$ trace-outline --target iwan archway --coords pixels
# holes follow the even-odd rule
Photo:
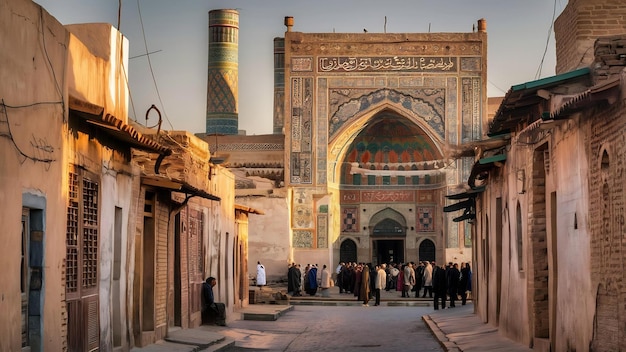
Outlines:
[[[437,125],[432,123],[433,119],[441,122],[441,112],[434,107],[438,92],[433,92],[432,101],[412,98],[412,104],[423,105],[422,116],[415,114],[413,110],[407,111],[404,106],[396,106],[393,99],[402,95],[390,91],[373,93],[389,98],[368,110],[357,114],[344,124],[345,129],[341,132],[336,131],[336,139],[330,143],[331,150],[338,152],[335,161],[328,163],[336,166],[333,176],[329,175],[329,191],[341,210],[339,244],[349,237],[358,237],[358,262],[378,263],[417,261],[416,244],[427,238],[434,242],[440,241],[443,224],[440,218],[440,195],[446,184],[446,161],[441,150],[441,142]]]

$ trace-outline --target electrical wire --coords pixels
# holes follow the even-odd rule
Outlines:
[[[43,9],[40,5],[39,10],[39,18],[40,32],[42,40],[42,45],[46,59],[49,65],[57,91],[61,99],[61,102],[63,106],[63,111],[65,111],[65,104],[63,94],[55,73],[54,67],[48,54],[46,45],[43,15]]]
[[[174,129],[172,124],[169,119],[166,112],[158,87],[151,62],[150,55],[146,55],[152,77],[157,95],[163,111],[164,116],[170,126],[172,130]],[[139,0],[137,0],[137,5],[139,16],[142,33],[145,49],[145,53],[149,53],[146,39],[144,26],[141,13],[140,7]]]
[[[499,87],[491,81],[489,79],[488,82],[489,83],[494,87],[503,93],[506,94],[507,92]]]
[[[539,66],[535,76],[535,80],[539,79],[541,76],[542,69],[543,65],[546,55],[552,32],[555,20],[556,14],[557,0],[554,0],[553,11],[552,19],[548,31],[548,35],[543,55]]]
[[[11,129],[11,125],[7,111],[7,107],[12,107],[5,105],[3,98],[0,106],[4,107],[4,113],[6,120],[7,127],[8,133],[8,137],[19,154],[25,158],[24,161],[28,159],[34,162],[41,162],[49,164],[55,161],[55,159],[47,158],[40,158],[28,155],[23,151],[21,149],[17,144],[13,136]],[[44,149],[46,152],[53,152],[51,147],[42,148],[37,145],[36,148]],[[32,104],[27,106],[33,106],[38,104]],[[51,150],[45,150],[50,148]]]

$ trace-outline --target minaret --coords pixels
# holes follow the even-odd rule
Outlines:
[[[285,64],[284,60],[285,54],[285,42],[284,38],[274,38],[274,108],[273,131],[274,134],[283,134],[284,121],[285,87]]]
[[[239,14],[237,10],[231,9],[209,10],[208,71],[208,78],[206,124],[206,134],[233,135],[238,134],[238,46]]]

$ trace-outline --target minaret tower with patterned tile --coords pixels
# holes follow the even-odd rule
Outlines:
[[[206,134],[233,135],[238,134],[238,46],[239,14],[237,10],[231,9],[221,9],[209,11],[208,72],[207,105],[206,122]]]

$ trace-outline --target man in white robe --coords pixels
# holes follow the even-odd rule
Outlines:
[[[263,265],[259,262],[257,262],[257,272],[256,285],[260,287],[266,285],[266,278],[265,269]]]

